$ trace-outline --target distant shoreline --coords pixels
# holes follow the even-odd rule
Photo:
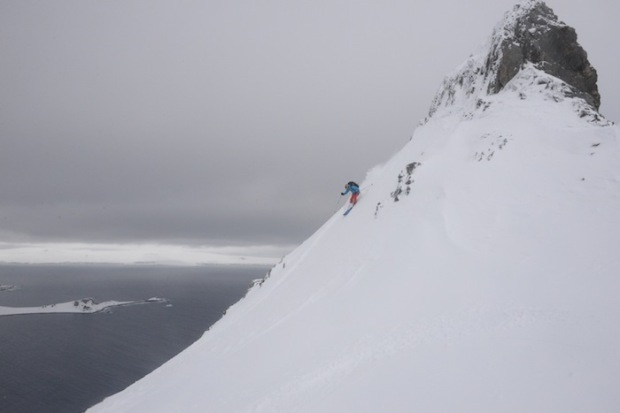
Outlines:
[[[276,264],[266,263],[252,263],[254,262],[241,263],[237,262],[233,263],[201,263],[195,264],[173,263],[142,262],[128,263],[91,262],[59,262],[37,263],[0,261],[0,267],[17,266],[36,266],[40,267],[44,266],[67,267],[78,267],[82,266],[87,267],[114,267],[118,268],[125,267],[129,267],[133,268],[144,267],[181,268],[222,267],[252,267],[271,268]]]
[[[61,303],[40,306],[38,307],[12,307],[0,306],[0,317],[5,316],[9,316],[43,314],[92,314],[102,312],[114,307],[138,305],[152,303],[168,303],[169,301],[164,298],[154,297],[146,300],[134,301],[107,301],[99,303],[95,302],[92,298],[87,298]]]
[[[13,243],[0,241],[0,263],[13,264],[42,264],[47,265],[62,264],[94,264],[147,265],[170,266],[197,266],[213,264],[260,265],[272,265],[278,262],[280,258],[295,247],[293,246],[276,247],[278,246],[220,247],[155,244],[117,244],[95,243]]]
[[[0,292],[10,292],[19,289],[19,287],[12,285],[4,285],[0,284]]]

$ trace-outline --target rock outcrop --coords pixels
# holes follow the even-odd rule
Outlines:
[[[533,67],[564,82],[567,87],[563,88],[565,96],[581,98],[596,112],[600,105],[600,97],[597,86],[597,72],[588,60],[586,51],[578,44],[575,30],[559,20],[550,8],[541,0],[526,0],[519,3],[509,12],[495,29],[489,41],[478,54],[471,56],[465,64],[445,80],[433,102],[429,113],[431,117],[439,108],[450,106],[465,99],[479,105],[479,101],[488,95],[498,94],[524,67]]]

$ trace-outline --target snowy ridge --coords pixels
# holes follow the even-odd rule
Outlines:
[[[517,94],[520,100],[525,100],[531,98],[533,94],[536,94],[545,101],[558,103],[563,102],[567,103],[578,117],[582,118],[593,124],[601,126],[609,126],[615,124],[608,120],[587,102],[575,94],[574,88],[563,81],[538,69],[533,64],[527,63],[521,70],[504,88],[507,92]],[[484,101],[481,105],[483,112],[490,103]]]
[[[493,104],[480,116],[463,121],[460,115],[431,119],[393,159],[369,172],[357,207],[345,218],[338,211],[325,225],[280,263],[193,346],[142,380],[89,411],[94,412],[375,412],[446,411],[507,412],[612,412],[620,397],[608,384],[619,382],[620,306],[617,299],[620,260],[614,250],[620,242],[620,134],[617,127],[596,125],[576,115],[573,99],[549,100],[543,86],[523,76],[514,79],[515,84],[494,96]],[[528,94],[528,100],[519,99],[519,92]]]
[[[490,85],[497,81],[497,75],[502,55],[501,45],[507,41],[516,42],[515,35],[517,22],[532,10],[534,6],[544,4],[538,0],[526,0],[517,4],[512,11],[506,13],[501,21],[497,24],[488,40],[459,67],[446,77],[442,83],[431,105],[429,112],[429,117],[441,110],[443,114],[448,115],[456,112],[471,113],[479,106],[481,101],[489,94]],[[551,24],[556,24],[556,22],[547,22]]]
[[[440,96],[435,114],[416,130],[410,142],[388,162],[368,172],[358,204],[346,218],[340,210],[298,248],[288,255],[195,344],[148,376],[89,410],[93,413],[154,412],[283,413],[400,412],[553,413],[557,412],[614,413],[620,404],[616,383],[620,382],[620,280],[620,258],[616,251],[620,241],[620,129],[605,120],[564,82],[532,65],[525,65],[497,93],[487,93],[491,78],[482,73],[484,59],[471,58]],[[537,0],[521,4],[536,6]]]
[[[567,39],[559,40],[564,34],[573,30],[558,19],[542,0],[524,0],[515,6],[494,29],[492,34],[484,45],[443,81],[429,109],[429,117],[438,116],[447,116],[460,113],[466,118],[485,110],[490,103],[489,97],[501,91],[513,77],[527,69],[529,78],[541,78],[546,84],[557,83],[555,87],[547,88],[547,93],[555,100],[562,100],[565,96],[582,98],[579,112],[582,117],[586,111],[588,116],[593,116],[596,122],[603,118],[592,105],[596,99],[588,93],[599,94],[596,90],[581,91],[554,76],[549,72],[558,73],[570,78],[572,70],[578,71],[576,83],[588,82],[583,76],[591,77],[596,81],[596,71],[588,64],[585,51],[581,56],[577,49],[582,50],[578,44],[570,44],[570,35],[566,35]],[[569,48],[573,54],[572,61],[556,62],[557,56],[545,55],[544,48]],[[574,61],[585,60],[578,70]],[[563,34],[546,35],[553,29]],[[561,67],[567,64],[571,67]],[[548,77],[554,77],[553,82]]]

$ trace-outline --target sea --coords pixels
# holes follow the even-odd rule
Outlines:
[[[0,291],[0,306],[34,307],[92,297],[96,301],[139,301],[155,297],[166,298],[167,302],[113,308],[109,311],[91,314],[49,314],[0,316],[0,413],[79,413],[96,404],[108,396],[117,393],[163,364],[200,338],[211,325],[221,318],[226,309],[244,296],[253,280],[264,276],[269,268],[262,266],[212,266],[188,267],[63,265],[0,265],[0,284],[19,287],[12,291]]]

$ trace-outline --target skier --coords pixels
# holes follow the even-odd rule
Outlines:
[[[358,197],[360,193],[359,185],[352,181],[349,181],[345,186],[345,191],[341,193],[341,195],[345,195],[350,192],[351,193],[350,202],[351,206],[355,205],[357,202]]]

